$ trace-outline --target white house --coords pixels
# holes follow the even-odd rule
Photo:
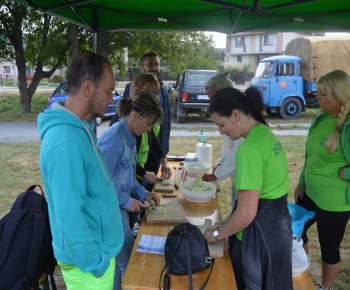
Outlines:
[[[12,80],[14,80],[17,68],[15,64],[10,61],[1,59],[3,60],[0,60],[0,80],[1,84],[4,82]]]
[[[273,32],[257,32],[255,33],[239,33],[229,36],[228,34],[226,37],[225,62],[234,64],[237,63],[241,63],[245,65],[251,62],[252,66],[252,69],[255,70],[260,60],[267,57],[284,54],[286,46],[291,40],[305,36],[316,35],[325,35],[323,34],[308,33],[280,32],[279,33]]]

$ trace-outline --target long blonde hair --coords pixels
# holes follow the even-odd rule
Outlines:
[[[337,124],[332,134],[328,136],[325,142],[325,148],[329,150],[330,154],[336,151],[339,145],[339,136],[341,132],[343,123],[346,119],[350,106],[350,79],[346,72],[339,70],[335,70],[320,77],[317,82],[315,86],[317,90],[322,92],[331,98],[338,100],[340,107],[340,111]]]

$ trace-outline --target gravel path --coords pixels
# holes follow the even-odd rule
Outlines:
[[[0,142],[18,142],[39,141],[39,133],[37,128],[37,124],[34,120],[33,122],[0,122]],[[284,124],[271,124],[270,126],[273,133],[277,135],[282,135],[305,136],[307,135],[310,124],[306,123],[292,123]],[[198,135],[198,131],[191,131],[185,129],[187,128],[214,128],[218,127],[214,124],[209,122],[207,123],[202,122],[200,123],[172,123],[171,136],[188,137],[194,137]],[[109,124],[109,120],[105,120],[97,129],[97,136],[100,137],[104,131],[108,128]],[[205,131],[206,135],[212,137],[220,136],[220,133],[216,130],[214,131]],[[283,127],[296,126],[301,128],[299,129],[273,129],[279,126]]]
[[[308,132],[308,130],[270,130],[276,135],[282,135],[301,136],[306,136]],[[172,130],[170,135],[172,136],[187,137],[197,136],[199,132],[195,131],[177,130]],[[220,136],[220,133],[217,131],[207,131],[205,132],[206,136],[215,137]]]
[[[210,122],[204,123],[206,122],[196,123],[177,123],[173,122],[171,125],[172,128],[176,128],[179,127],[183,128],[194,127],[202,127],[206,128],[217,127],[214,123]],[[281,123],[279,124],[269,124],[270,127],[278,127],[276,126],[286,127],[293,126],[310,128],[311,123]]]

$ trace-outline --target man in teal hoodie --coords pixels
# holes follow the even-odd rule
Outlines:
[[[118,199],[111,177],[97,143],[97,139],[94,130],[95,123],[90,124],[91,118],[102,117],[109,104],[113,104],[113,92],[115,85],[115,79],[110,63],[106,58],[92,53],[88,53],[75,59],[69,66],[66,73],[68,96],[65,104],[55,103],[52,110],[46,110],[38,116],[38,128],[42,142],[40,156],[40,167],[49,205],[49,215],[53,241],[54,254],[61,268],[64,279],[68,289],[113,289],[115,266],[114,258],[119,252],[123,244],[124,238]]]

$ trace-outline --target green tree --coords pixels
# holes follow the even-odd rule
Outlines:
[[[137,64],[139,65],[139,62],[144,53],[150,51],[154,51],[158,53],[161,58],[162,64],[166,63],[170,72],[177,74],[186,69],[217,69],[217,65],[223,61],[214,57],[211,52],[214,48],[213,36],[207,36],[202,32],[188,32],[172,31],[170,32],[133,32],[128,44],[129,52],[129,58],[138,60]]]
[[[32,9],[16,3],[5,0],[0,0],[0,44],[2,48],[0,52],[0,57],[10,60],[15,60],[18,69],[18,73],[20,96],[20,105],[22,113],[31,113],[31,100],[42,78],[50,78],[54,71],[67,63],[69,44],[69,32],[67,23],[61,21],[46,14],[39,13]],[[26,78],[26,69],[28,65],[34,67],[35,73],[29,87]],[[44,71],[44,67],[52,68],[48,71]]]
[[[102,32],[98,33],[98,52],[99,52],[110,60],[113,66],[117,70],[119,75],[125,75],[127,70],[128,65],[125,60],[128,52],[128,47],[129,47],[133,37],[132,33],[123,31],[121,32]]]

